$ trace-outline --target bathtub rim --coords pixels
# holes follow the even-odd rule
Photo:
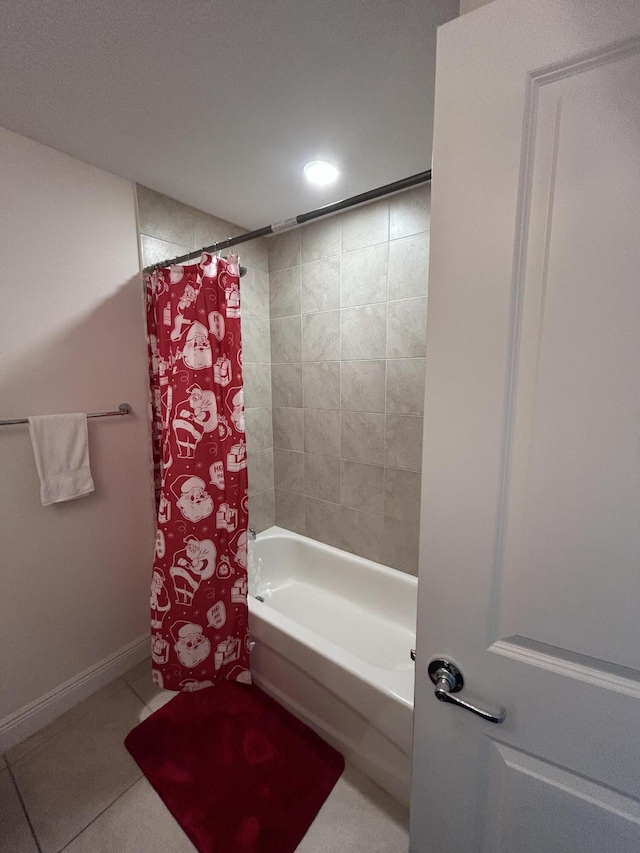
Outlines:
[[[375,666],[352,652],[326,638],[287,615],[249,595],[249,612],[275,630],[283,633],[293,641],[301,643],[329,660],[333,664],[346,670],[349,674],[400,703],[413,712],[415,689],[415,666],[411,664],[410,651],[415,645],[415,627],[413,633],[413,646],[407,648],[408,665],[406,669],[393,670]],[[382,575],[390,580],[405,584],[415,590],[417,607],[417,592],[418,578],[303,535],[274,525],[256,536],[256,541],[281,538],[301,541],[329,555],[341,558],[345,555],[365,568]],[[410,699],[407,695],[408,680],[410,684]],[[256,633],[256,640],[263,641]],[[248,628],[252,633],[251,623]]]
[[[255,541],[262,541],[277,538],[285,538],[302,541],[323,552],[333,555],[345,555],[352,560],[373,571],[380,573],[389,579],[398,580],[416,588],[418,584],[418,577],[398,569],[392,568],[383,564],[358,555],[344,549],[333,546],[291,530],[274,525],[256,535]]]

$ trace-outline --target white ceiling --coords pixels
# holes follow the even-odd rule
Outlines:
[[[430,168],[436,25],[457,15],[458,0],[182,0],[108,0],[99,4],[82,0],[14,0],[0,5],[0,125],[74,156],[248,228],[259,227]],[[336,161],[343,169],[341,180],[327,191],[305,186],[300,172],[305,162],[316,157]]]

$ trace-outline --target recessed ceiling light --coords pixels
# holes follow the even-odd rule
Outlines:
[[[340,173],[339,168],[333,164],[323,160],[314,160],[307,163],[303,169],[305,175],[308,181],[317,185],[327,185],[335,181]]]

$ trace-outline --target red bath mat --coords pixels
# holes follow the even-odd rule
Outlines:
[[[293,853],[344,769],[344,759],[339,753],[257,687],[222,681],[218,686],[191,693],[181,693],[130,732],[125,741],[126,746],[158,794],[200,853]]]

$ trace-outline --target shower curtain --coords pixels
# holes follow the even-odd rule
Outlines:
[[[151,618],[153,681],[165,689],[195,691],[226,679],[250,683],[248,659],[247,562],[248,493],[241,350],[239,270],[237,255],[224,259],[204,253],[198,264],[160,269],[146,276],[148,346],[152,410],[152,435],[157,518],[156,546],[151,585]]]

